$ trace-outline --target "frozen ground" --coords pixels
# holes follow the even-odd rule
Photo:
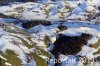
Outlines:
[[[31,56],[31,52],[35,52],[35,50],[42,48],[44,51],[49,52],[48,50],[51,50],[53,47],[52,43],[48,48],[45,44],[44,39],[46,35],[50,36],[51,37],[56,37],[58,28],[57,28],[61,22],[60,20],[65,20],[65,22],[63,22],[63,25],[68,27],[68,29],[63,31],[59,32],[59,34],[61,33],[70,36],[78,36],[82,33],[88,33],[93,35],[92,40],[91,38],[88,42],[88,44],[93,44],[97,43],[100,39],[100,15],[98,16],[94,16],[99,13],[100,13],[100,10],[97,8],[100,6],[99,3],[100,2],[99,0],[87,1],[79,0],[81,1],[59,1],[55,3],[54,2],[38,3],[30,2],[17,4],[13,4],[6,6],[0,6],[0,13],[2,13],[5,15],[14,17],[16,19],[8,18],[0,18],[0,23],[2,23],[6,24],[6,27],[0,27],[0,51],[1,51],[5,54],[6,54],[6,50],[11,50],[15,52],[20,60],[21,60],[21,64],[22,64],[25,66],[37,66],[36,61],[34,58],[34,56]],[[47,20],[52,22],[52,25],[46,26],[40,25],[33,27],[28,30],[27,30],[23,28],[19,24],[17,25],[9,24],[7,23],[16,22],[16,20]],[[87,46],[83,46],[81,51],[77,54],[79,55],[86,56],[86,58],[90,60],[95,57],[100,56],[99,54],[95,55],[93,53],[99,50],[99,45],[98,48],[91,48],[86,45]],[[84,66],[82,62],[76,61],[74,62],[76,63],[65,63],[72,58],[74,59],[78,59],[73,55],[67,56],[61,54],[59,59],[63,59],[64,57],[64,60],[61,65],[62,66]],[[8,59],[7,59],[0,54],[0,58],[6,61],[5,64],[9,66],[13,66],[6,60],[10,60]],[[100,64],[96,63],[92,64],[91,62],[90,66],[100,66]],[[43,59],[44,59],[48,58],[44,55],[37,55]],[[54,64],[52,63],[47,64],[50,66],[54,66]],[[51,53],[51,59],[53,59],[55,58]],[[28,45],[26,45],[25,41],[28,43]],[[91,18],[91,17],[95,17],[95,19]],[[29,37],[28,39],[25,37]],[[23,40],[25,40],[24,43]],[[99,18],[99,22],[98,20]],[[31,48],[30,46],[31,44]],[[91,15],[92,13],[92,16]],[[38,33],[35,33],[36,32]]]

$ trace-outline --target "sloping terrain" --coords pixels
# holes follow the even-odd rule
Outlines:
[[[0,66],[100,66],[100,9],[99,0],[86,1],[82,0],[78,1],[62,1],[41,3],[28,2],[24,3],[10,3],[10,5],[2,6],[0,6]],[[80,36],[83,34],[88,34],[92,36],[92,37],[85,41]],[[80,49],[77,53],[68,54],[65,50],[70,50],[70,53],[78,49],[78,48],[76,47],[79,46]],[[67,37],[66,41],[64,38],[60,39],[60,43],[56,43],[61,34]],[[55,59],[58,58],[63,61],[59,64],[54,64],[56,63]],[[75,63],[68,61],[71,60],[74,59],[75,61],[73,62]],[[78,44],[82,44],[82,46],[80,46]],[[57,54],[57,56],[54,56],[54,54]],[[54,49],[56,45],[56,47],[58,48]],[[76,35],[78,38],[75,38]],[[68,49],[63,49],[66,48]],[[58,53],[61,52],[63,53]],[[60,46],[60,50],[59,48]]]

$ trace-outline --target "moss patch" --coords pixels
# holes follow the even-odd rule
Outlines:
[[[43,54],[43,55],[48,57],[49,59],[50,55],[49,52],[44,51],[46,50],[41,49],[40,50]]]
[[[48,66],[47,62],[36,54],[34,52],[33,55],[35,62],[36,60],[36,65],[39,66]]]
[[[31,45],[26,41],[22,38],[17,36],[13,36],[19,38],[20,40],[21,38],[21,40],[26,47],[30,48],[34,47]]]
[[[7,59],[7,62],[13,65],[12,66],[22,66],[21,62],[22,63],[21,60],[17,57],[17,54],[14,53],[14,51],[11,50],[6,50],[6,54],[4,54],[3,52],[0,53],[3,56]],[[3,63],[3,64],[5,64]],[[5,66],[5,65],[4,66]]]
[[[100,39],[98,42],[94,44],[94,47],[97,48],[100,46]],[[98,51],[93,54],[95,55],[96,54],[100,54],[100,48]]]

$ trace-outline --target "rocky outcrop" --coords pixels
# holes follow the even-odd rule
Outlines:
[[[63,25],[59,25],[58,28],[60,31],[65,31],[63,30],[69,29],[67,27]]]
[[[82,33],[81,36],[70,36],[60,35],[56,41],[55,40],[54,46],[55,46],[53,50],[52,49],[51,53],[54,54],[56,59],[60,59],[58,58],[60,54],[69,55],[75,55],[79,52],[81,51],[83,45],[86,45],[88,40],[93,37],[91,36],[93,35]],[[60,64],[58,63],[56,63],[55,66],[60,66]]]
[[[33,27],[41,24],[42,25],[46,26],[51,25],[51,22],[50,21],[38,20],[34,21],[36,20],[32,21],[28,21],[24,23],[22,23],[22,27],[26,28],[24,29],[29,29]]]

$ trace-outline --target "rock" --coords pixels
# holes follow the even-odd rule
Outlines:
[[[98,6],[98,10],[100,11],[100,6]]]
[[[7,16],[2,13],[0,13],[0,18],[6,18]]]
[[[22,27],[26,28],[24,29],[29,29],[36,26],[41,24],[45,26],[51,25],[51,22],[49,21],[39,20],[35,20],[33,21],[29,21],[22,23]]]
[[[67,27],[63,25],[59,25],[58,28],[60,31],[65,31],[63,30],[69,29]]]
[[[54,47],[52,51],[51,49],[51,52],[55,57],[58,61],[59,58],[60,53],[61,54],[66,55],[75,55],[81,51],[82,50],[82,46],[86,44],[88,40],[93,36],[89,34],[82,33],[82,35],[80,36],[67,36],[60,34],[60,35],[56,41],[54,43]],[[61,63],[58,62],[54,65],[56,66],[60,66]]]

